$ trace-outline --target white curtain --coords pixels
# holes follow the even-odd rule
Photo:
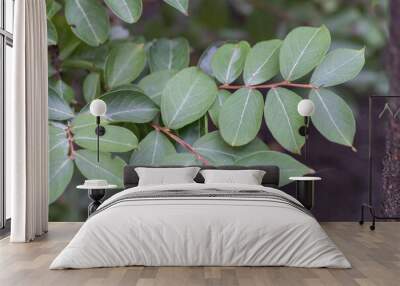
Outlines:
[[[47,86],[47,38],[46,5],[45,0],[16,0],[15,4],[14,33],[14,56],[13,95],[6,98],[6,187],[10,188],[12,204],[11,215],[11,233],[10,242],[26,242],[30,241],[46,232],[48,228],[48,135]]]

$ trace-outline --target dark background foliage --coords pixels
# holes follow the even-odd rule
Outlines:
[[[313,211],[319,220],[358,220],[359,208],[362,201],[367,199],[368,152],[368,95],[386,95],[388,91],[388,82],[385,72],[385,53],[388,36],[387,25],[387,1],[355,0],[351,1],[337,0],[292,1],[288,0],[190,0],[189,18],[159,0],[145,0],[141,19],[136,23],[131,25],[125,24],[110,12],[112,28],[111,33],[113,39],[129,37],[136,41],[149,41],[155,38],[165,37],[169,38],[184,37],[188,39],[191,47],[190,65],[196,65],[203,52],[210,46],[226,40],[246,40],[251,44],[267,39],[282,38],[293,27],[304,25],[319,26],[324,23],[330,30],[333,36],[332,47],[366,48],[366,65],[361,74],[354,80],[338,88],[342,97],[352,107],[357,123],[357,132],[354,145],[359,150],[355,153],[348,148],[329,142],[311,127],[309,146],[309,157],[307,165],[312,166],[323,179],[317,186],[316,205]],[[88,200],[84,191],[78,191],[74,188],[85,179],[76,170],[71,183],[58,201],[50,206],[50,220],[72,221],[85,219]],[[70,73],[65,80],[71,84],[75,91],[77,100],[76,105],[84,105],[81,89],[82,83],[82,73]],[[263,122],[261,136],[274,150],[283,151],[273,139]],[[82,47],[82,53],[101,53],[101,48]],[[60,39],[68,39],[70,31],[64,31],[58,35]],[[57,61],[50,46],[49,53],[53,58],[53,65],[57,66]],[[294,184],[284,187],[291,194],[294,190]],[[59,20],[55,17],[56,26]],[[302,157],[296,158],[304,162]]]

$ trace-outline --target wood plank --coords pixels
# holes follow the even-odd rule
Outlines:
[[[368,229],[368,225],[361,226],[353,222],[336,222],[332,223],[323,223],[322,226],[331,238],[345,254],[352,264],[353,269],[317,269],[278,267],[142,267],[144,266],[93,269],[49,271],[48,267],[57,254],[63,249],[80,227],[82,223],[50,223],[50,232],[32,243],[24,244],[10,244],[7,238],[0,241],[0,285],[61,286],[82,285],[86,286],[95,285],[175,286],[218,286],[222,285],[233,286],[302,285],[307,286],[332,285],[391,286],[398,285],[398,273],[400,273],[400,224],[396,222],[379,222],[376,231],[372,232]]]

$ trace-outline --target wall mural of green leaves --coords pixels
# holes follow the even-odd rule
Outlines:
[[[224,43],[214,50],[207,67],[190,66],[191,46],[185,38],[163,38],[147,41],[143,38],[110,39],[110,13],[129,24],[137,22],[142,14],[143,5],[141,0],[106,0],[104,5],[95,0],[48,0],[49,59],[50,191],[50,203],[54,202],[63,194],[77,169],[85,178],[103,178],[121,187],[123,167],[127,164],[176,165],[208,164],[215,165],[278,165],[281,169],[280,186],[289,183],[288,176],[311,174],[313,169],[294,159],[289,153],[301,154],[305,140],[297,131],[304,122],[297,112],[297,104],[304,97],[297,92],[302,89],[317,106],[312,121],[318,131],[328,140],[354,149],[355,119],[345,99],[327,88],[349,81],[358,75],[364,64],[364,50],[340,49],[330,50],[331,35],[326,27],[297,27],[283,39],[270,39],[251,45],[245,41]],[[96,160],[95,118],[90,115],[88,106],[93,98],[101,98],[108,104],[107,114],[101,119],[107,133],[100,140],[101,149],[100,164]],[[272,150],[258,136],[263,120],[274,138],[289,154]],[[189,0],[164,0],[169,5],[187,15]],[[70,74],[79,74],[80,85],[71,87]],[[208,118],[218,129],[209,133]]]

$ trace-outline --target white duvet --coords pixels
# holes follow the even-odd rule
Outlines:
[[[132,192],[166,190],[263,190],[274,193],[295,201],[292,197],[278,190],[255,185],[209,184],[181,184],[130,188],[115,195],[99,206],[104,210],[89,218],[72,240],[51,264],[49,269],[105,267],[136,265],[155,266],[271,266],[317,267],[350,268],[350,264],[313,217],[290,205],[261,199],[231,198],[157,198],[135,201],[124,201],[111,205],[115,200]]]

